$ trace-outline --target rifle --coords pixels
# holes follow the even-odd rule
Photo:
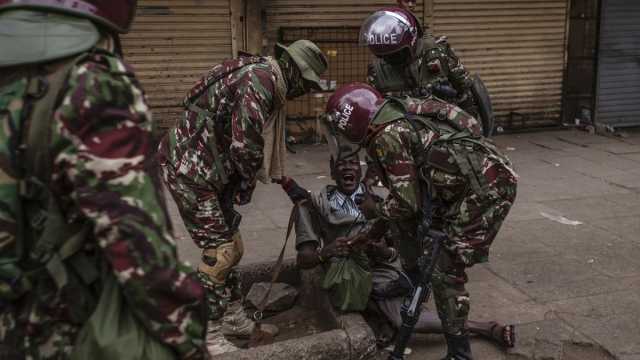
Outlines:
[[[404,360],[404,352],[413,332],[422,310],[422,304],[428,301],[431,291],[431,279],[437,263],[442,246],[447,237],[444,233],[430,229],[424,241],[430,243],[431,247],[428,253],[421,255],[418,259],[419,277],[417,285],[414,289],[411,297],[407,298],[401,308],[401,312],[402,324],[398,330],[395,346],[388,358],[390,360]]]
[[[422,304],[428,300],[432,290],[431,281],[432,276],[437,264],[442,247],[447,239],[447,235],[440,231],[431,229],[433,204],[431,192],[430,182],[424,181],[422,189],[421,220],[417,227],[416,236],[417,240],[421,242],[422,248],[422,253],[417,260],[418,274],[418,278],[417,283],[413,290],[412,296],[406,299],[401,308],[401,313],[402,323],[396,336],[396,343],[394,349],[390,354],[388,360],[403,360],[405,350],[413,332],[422,310]],[[429,252],[423,251],[430,245]]]

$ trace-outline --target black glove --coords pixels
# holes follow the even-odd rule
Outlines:
[[[305,189],[298,185],[292,178],[288,177],[283,177],[277,180],[274,178],[273,182],[280,184],[285,192],[286,192],[291,201],[295,203],[309,198],[309,192]]]
[[[381,202],[383,199],[376,195],[369,192],[363,194],[356,197],[356,202],[360,210],[367,220],[373,219],[378,217],[377,210],[377,203]]]
[[[235,204],[240,206],[248,204],[251,200],[253,192],[256,186],[256,180],[255,178],[251,180],[245,179],[241,179],[238,183],[237,187],[235,188],[233,201]]]

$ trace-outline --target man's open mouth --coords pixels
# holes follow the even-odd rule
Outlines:
[[[342,178],[344,183],[347,184],[352,184],[356,182],[356,178],[355,174],[343,174]]]

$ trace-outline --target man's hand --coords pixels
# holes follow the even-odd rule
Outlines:
[[[370,220],[378,217],[377,204],[380,198],[374,195],[369,192],[365,192],[359,199],[357,203],[360,210],[367,220]]]
[[[296,203],[305,199],[309,199],[309,192],[305,189],[298,185],[296,181],[289,177],[283,177],[279,179],[272,179],[272,182],[280,184],[291,200],[292,202]]]
[[[353,236],[344,240],[348,246],[352,247],[350,248],[358,247],[362,248],[363,247],[368,243],[370,239],[368,238],[366,234],[361,233]]]
[[[348,238],[340,237],[333,242],[323,247],[320,253],[321,257],[327,259],[331,257],[347,256],[350,252],[351,248],[348,243]]]
[[[256,186],[256,180],[255,178],[251,180],[245,179],[241,179],[238,184],[239,185],[235,188],[234,199],[234,203],[240,206],[248,204],[251,200],[253,192]]]
[[[369,256],[381,259],[385,259],[385,260],[390,258],[392,254],[392,250],[388,247],[384,238],[380,238],[380,239],[368,242],[366,248],[366,252]]]

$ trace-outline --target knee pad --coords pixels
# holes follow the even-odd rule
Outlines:
[[[217,284],[224,284],[226,280],[227,276],[234,266],[238,264],[241,259],[244,252],[243,242],[239,233],[237,233],[232,237],[232,241],[219,245],[217,248],[205,249],[202,255],[202,261],[198,268],[199,271],[206,274],[211,280],[213,282]]]

